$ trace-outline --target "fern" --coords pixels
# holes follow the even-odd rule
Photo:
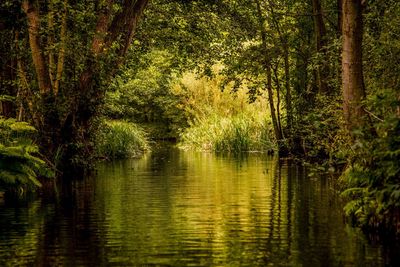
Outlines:
[[[10,190],[18,188],[34,190],[42,185],[37,177],[54,177],[54,172],[51,171],[43,160],[36,156],[38,153],[38,148],[32,141],[33,136],[36,131],[34,127],[25,122],[18,122],[14,119],[5,119],[0,117],[0,190]]]

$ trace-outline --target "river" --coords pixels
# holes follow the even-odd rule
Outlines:
[[[75,182],[58,190],[58,198],[37,197],[23,200],[7,197],[0,200],[0,266],[396,266],[400,266],[398,247],[368,242],[360,232],[344,223],[341,205],[334,187],[334,179],[326,176],[308,176],[305,168],[262,154],[249,154],[238,157],[207,153],[185,152],[166,146],[147,154],[140,158],[98,164],[98,174]]]

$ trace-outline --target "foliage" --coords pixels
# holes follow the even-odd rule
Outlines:
[[[225,77],[222,75],[215,75],[211,77],[197,75],[191,71],[183,74],[179,82],[175,83],[171,91],[181,99],[181,103],[179,107],[180,111],[184,113],[189,122],[193,125],[195,121],[209,117],[211,115],[216,113],[222,116],[228,116],[237,115],[245,111],[249,106],[247,92],[246,88],[242,87],[234,92],[232,84],[225,84]],[[214,73],[223,68],[221,65],[214,65],[213,68]],[[265,101],[260,100],[258,103],[261,109],[265,109]]]
[[[96,131],[96,121],[100,115],[100,106],[104,99],[106,85],[115,74],[122,63],[127,52],[148,1],[144,0],[110,1],[81,0],[75,1],[60,0],[40,1],[20,1],[9,0],[0,2],[0,93],[17,97],[13,105],[8,105],[6,116],[15,116],[18,107],[18,118],[28,121],[37,129],[40,152],[51,160],[58,159],[58,168],[62,171],[81,173],[93,166],[93,135]]]
[[[104,112],[109,118],[118,119],[126,119],[138,123],[147,125],[147,127],[153,129],[153,125],[162,130],[158,133],[152,129],[151,133],[151,137],[155,138],[176,137],[181,129],[187,126],[185,115],[181,113],[178,107],[181,105],[181,97],[173,93],[171,88],[178,79],[177,75],[172,67],[172,55],[165,51],[154,50],[142,56],[136,65],[140,67],[133,69],[128,66],[133,62],[128,63],[128,65],[112,83],[105,99]]]
[[[354,223],[366,229],[383,232],[387,231],[400,233],[400,115],[399,111],[400,101],[399,93],[395,90],[389,88],[379,89],[373,87],[369,89],[374,92],[369,95],[365,104],[365,108],[370,116],[370,123],[356,133],[357,138],[356,142],[347,153],[350,160],[350,164],[342,176],[342,180],[346,189],[342,195],[347,198],[348,202],[345,208],[345,212]],[[388,81],[383,77],[370,85],[379,85],[383,86]]]
[[[149,143],[146,135],[142,128],[135,124],[125,121],[117,121],[105,121],[100,129],[100,132],[97,136],[97,152],[100,156],[109,159],[124,158],[141,155],[144,151],[149,150]]]
[[[342,126],[344,125],[340,99],[337,97],[322,95],[318,95],[314,101],[315,106],[298,119],[294,127],[293,135],[303,137],[300,144],[296,144],[301,147],[303,157],[304,157],[309,161],[315,161],[321,163],[328,159],[327,164],[336,164],[345,162],[344,149],[349,142],[348,138]]]
[[[17,189],[24,190],[33,190],[41,185],[38,177],[53,177],[54,173],[48,169],[46,164],[43,160],[36,156],[38,152],[38,148],[32,141],[32,135],[37,131],[26,122],[18,122],[13,119],[0,118],[0,189],[7,190]]]

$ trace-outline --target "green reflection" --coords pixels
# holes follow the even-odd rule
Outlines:
[[[0,243],[0,266],[140,266],[144,265],[167,266],[373,266],[396,265],[396,258],[392,254],[396,247],[389,250],[368,244],[353,229],[344,227],[341,211],[341,205],[337,202],[331,179],[324,177],[308,178],[304,169],[293,164],[263,155],[251,154],[238,158],[205,153],[184,152],[167,148],[147,154],[142,158],[101,164],[97,177],[92,177],[64,186],[59,202],[39,200],[22,205],[14,205],[9,201],[0,204],[0,223],[2,227]]]

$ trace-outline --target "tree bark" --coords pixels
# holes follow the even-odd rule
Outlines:
[[[290,82],[289,55],[289,51],[288,46],[286,41],[285,41],[283,46],[284,50],[284,61],[285,77],[286,97],[286,103],[287,121],[287,125],[289,133],[290,136],[293,128],[293,117],[292,98]]]
[[[365,92],[363,76],[362,53],[362,37],[363,33],[362,10],[362,5],[361,0],[343,0],[342,10],[343,12],[343,23],[342,27],[343,31],[342,71],[342,77],[343,97],[344,101],[343,106],[345,119],[348,130],[353,131],[363,125],[365,121],[365,112],[362,106],[362,102],[365,97]]]
[[[64,0],[64,11],[62,15],[61,29],[60,32],[60,48],[58,54],[56,73],[56,79],[54,83],[54,95],[57,96],[58,94],[59,89],[62,76],[64,68],[65,53],[66,45],[67,25],[67,0]]]
[[[280,110],[281,102],[280,93],[281,89],[278,72],[278,64],[279,64],[278,62],[274,68],[273,67],[273,72],[274,74],[276,87],[277,95],[277,105],[276,103],[277,109],[277,116],[278,126],[281,131],[282,131],[282,127]],[[282,134],[283,136],[283,133]]]
[[[30,48],[31,50],[33,63],[35,68],[39,89],[41,94],[45,94],[51,92],[51,84],[49,75],[42,47],[41,47],[39,35],[40,25],[40,18],[38,9],[28,0],[24,0],[22,3],[22,7],[27,17],[29,37]]]
[[[138,22],[143,13],[143,12],[149,1],[150,0],[124,0],[124,6],[123,11],[116,15],[111,24],[110,29],[110,37],[108,40],[108,45],[112,45],[112,43],[118,39],[122,40],[120,48],[116,53],[120,56],[124,56],[126,53],[132,41],[135,32],[137,27]]]
[[[326,28],[324,23],[321,4],[320,0],[312,0],[314,26],[315,38],[316,52],[323,54],[321,65],[317,67],[315,75],[316,77],[316,81],[318,88],[321,93],[328,93],[329,91],[327,80],[328,80],[329,74],[328,63],[326,57]]]

